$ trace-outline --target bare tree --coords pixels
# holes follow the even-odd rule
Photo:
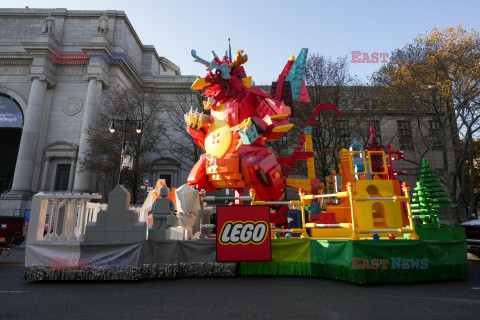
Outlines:
[[[292,107],[292,113],[291,122],[295,125],[284,138],[269,144],[278,157],[290,157],[308,123],[314,109],[320,104],[331,103],[338,107],[341,112],[339,116],[335,116],[333,112],[328,110],[320,111],[312,129],[312,141],[315,157],[316,172],[320,174],[320,179],[330,175],[331,171],[338,168],[340,150],[349,147],[354,137],[358,138],[360,143],[366,144],[369,137],[369,126],[374,125],[380,135],[379,126],[385,115],[384,106],[378,102],[376,88],[366,86],[358,79],[350,75],[347,57],[339,57],[335,60],[325,57],[319,53],[313,53],[308,58],[305,70],[305,80],[311,101],[311,104],[295,103]],[[306,175],[306,161],[298,161],[295,166],[293,173],[299,175]]]
[[[420,130],[418,142],[423,140],[421,152],[426,152],[439,143],[442,151],[444,167],[447,174],[447,185],[452,196],[459,206],[458,217],[465,217],[476,210],[476,198],[474,194],[474,160],[479,157],[473,142],[480,132],[480,34],[478,30],[467,31],[460,26],[433,30],[417,37],[412,43],[395,52],[392,60],[372,77],[375,83],[384,88],[384,95],[398,108],[402,108],[419,119],[429,117],[439,125],[437,140],[427,136]],[[448,160],[449,144],[451,143],[455,157],[455,168],[449,171]],[[420,129],[426,126],[418,120]]]
[[[318,116],[313,126],[312,142],[316,160],[316,169],[322,178],[328,176],[339,165],[339,151],[343,148],[348,148],[352,142],[351,138],[359,137],[365,144],[368,140],[368,125],[381,118],[379,110],[380,106],[376,102],[373,92],[363,85],[360,80],[352,76],[349,71],[349,65],[347,57],[339,57],[335,60],[325,57],[318,52],[310,55],[305,68],[305,80],[311,101],[310,105],[296,106],[294,120],[297,130],[303,131],[314,109],[320,104],[329,102],[335,105],[342,113],[337,117],[330,111],[321,111]],[[378,109],[374,112],[370,109]]]
[[[105,93],[102,103],[104,111],[99,114],[97,123],[88,129],[88,140],[90,147],[87,151],[86,156],[81,160],[80,165],[81,170],[88,170],[97,173],[99,185],[103,185],[105,191],[110,190],[117,182],[121,165],[121,156],[124,128],[117,124],[115,133],[108,132],[113,119],[122,120],[128,119],[141,121],[142,132],[137,134],[135,125],[125,127],[126,154],[133,157],[133,168],[129,170],[122,170],[122,176],[123,184],[131,190],[134,204],[137,200],[138,189],[142,175],[151,171],[152,160],[159,149],[159,142],[164,134],[164,129],[160,120],[160,108],[158,95],[134,89],[123,89],[117,88]]]
[[[184,118],[184,114],[188,113],[191,109],[208,114],[208,112],[203,109],[203,105],[201,95],[198,91],[194,91],[187,93],[178,91],[173,93],[169,102],[165,102],[161,103],[161,116],[164,129],[164,135],[160,142],[163,152],[178,160],[181,165],[181,170],[189,171],[198,160],[201,154],[204,153],[203,149],[196,144],[191,136],[186,130],[187,127]]]

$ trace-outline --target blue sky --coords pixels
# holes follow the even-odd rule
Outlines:
[[[227,49],[227,38],[232,38],[232,50],[242,49],[250,56],[245,68],[248,75],[252,75],[256,84],[268,84],[276,80],[289,56],[298,54],[302,47],[308,47],[310,53],[318,52],[330,57],[346,56],[351,60],[351,51],[390,53],[410,42],[419,34],[437,27],[444,27],[461,23],[468,29],[479,28],[480,1],[411,0],[403,1],[294,1],[272,0],[212,1],[195,1],[173,0],[168,1],[124,0],[113,1],[83,0],[79,1],[32,0],[30,1],[2,1],[2,7],[65,8],[72,10],[124,10],[143,43],[154,45],[159,55],[167,58],[179,66],[184,75],[205,75],[204,66],[194,62],[189,50],[195,49],[200,56],[209,59],[213,50],[220,55]],[[364,80],[380,67],[381,63],[371,64],[355,63],[350,66],[351,73]]]

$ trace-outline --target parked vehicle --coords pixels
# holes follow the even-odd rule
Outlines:
[[[474,253],[480,253],[480,219],[476,219],[465,222],[460,225],[465,228],[466,235],[467,241],[467,250]]]
[[[48,229],[48,223],[45,223],[44,230],[44,236],[47,235]],[[51,225],[50,230],[50,234],[53,233],[54,227],[55,226]]]
[[[11,250],[14,246],[19,245],[23,243],[25,239],[24,233],[25,229],[25,221],[23,217],[0,216],[0,253],[5,254],[9,254]]]
[[[48,213],[46,216],[46,218],[44,228],[44,236],[47,235],[48,230],[48,226],[50,217]],[[50,231],[49,234],[53,233],[54,228],[54,224],[52,223],[50,227]]]

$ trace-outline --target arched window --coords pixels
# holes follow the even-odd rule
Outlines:
[[[22,110],[18,103],[10,97],[4,94],[0,94],[0,128],[22,128],[23,126],[24,119]]]
[[[11,189],[14,174],[18,151],[20,143],[24,119],[22,110],[19,104],[11,97],[5,94],[0,94],[0,148],[2,155],[0,158],[0,194],[5,192]]]

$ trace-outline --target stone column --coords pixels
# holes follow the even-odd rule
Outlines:
[[[90,192],[91,178],[91,172],[84,171],[80,172],[80,166],[78,162],[85,156],[85,154],[89,147],[87,140],[88,136],[87,131],[89,126],[95,123],[99,110],[102,86],[102,82],[100,77],[90,77],[89,81],[84,113],[81,136],[80,139],[78,157],[74,182],[74,192]]]
[[[38,141],[42,120],[41,122],[44,106],[44,100],[47,87],[47,83],[44,78],[46,77],[38,76],[33,78],[32,84],[29,97],[27,109],[25,115],[25,119],[16,165],[12,187],[12,192],[21,193],[30,193],[33,174]]]
[[[46,157],[45,159],[43,171],[42,176],[41,185],[40,189],[41,191],[45,191],[46,190],[46,186],[48,173],[50,161],[50,157]]]
[[[76,157],[72,157],[71,162],[70,172],[69,176],[68,189],[69,190],[71,191],[73,188],[74,177],[76,169],[76,161],[77,161]]]

